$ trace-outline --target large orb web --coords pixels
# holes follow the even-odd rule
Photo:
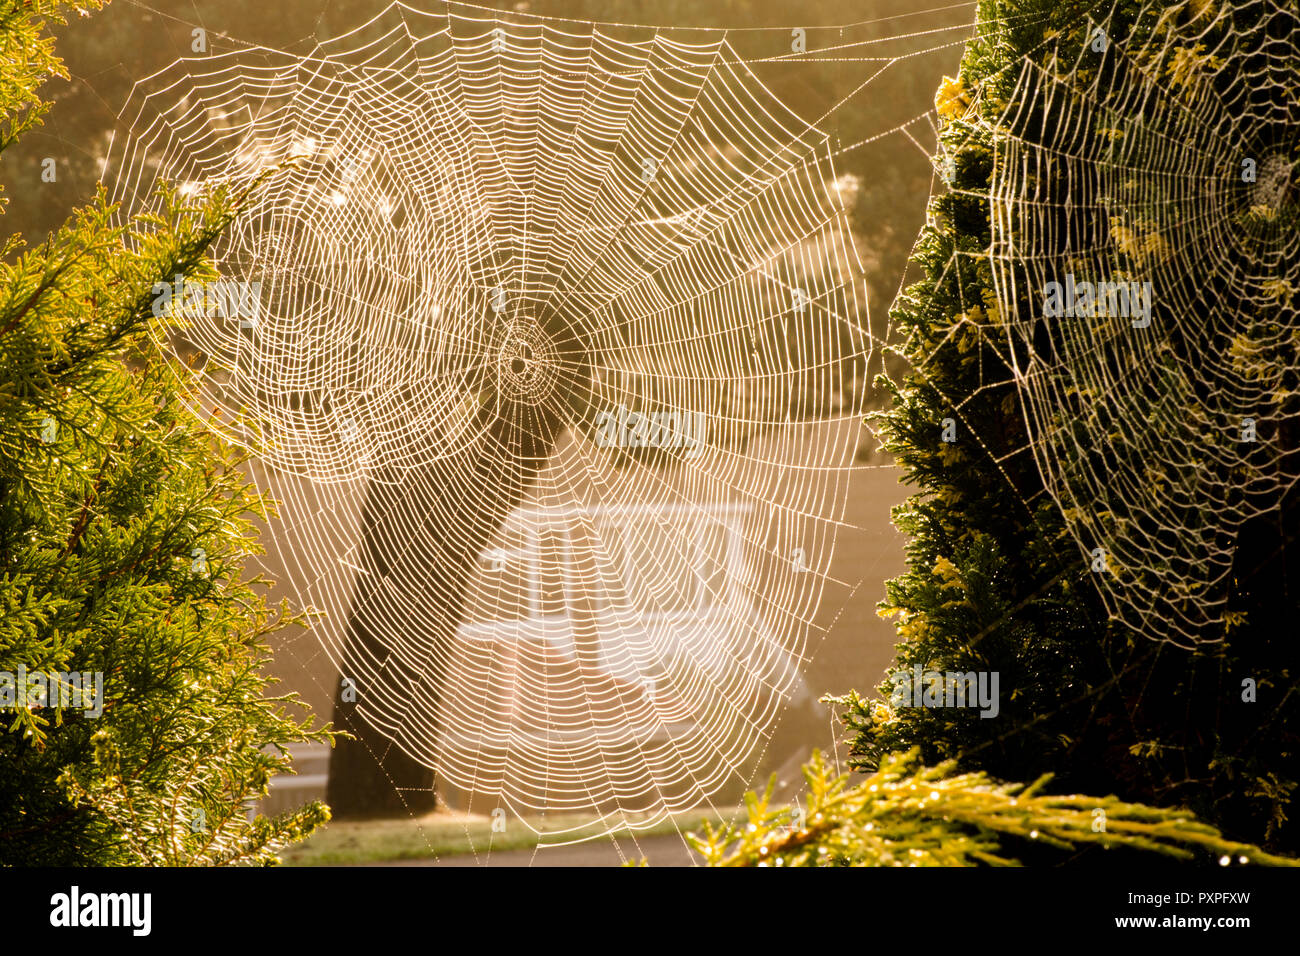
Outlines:
[[[1230,623],[1236,544],[1244,525],[1276,511],[1300,473],[1300,360],[1300,15],[1292,2],[1250,0],[1231,4],[1149,4],[1127,28],[1101,4],[1087,30],[1059,38],[1052,58],[1025,63],[996,135],[991,262],[1034,453],[1114,617],[1136,633],[1188,647],[1221,640]]]
[[[686,44],[659,32],[557,22],[505,22],[395,7],[363,29],[298,56],[261,48],[180,61],[136,87],[107,166],[114,197],[130,212],[151,208],[159,180],[192,192],[270,174],[215,254],[225,279],[262,283],[258,320],[191,316],[183,347],[200,352],[205,401],[228,409],[229,436],[257,453],[268,493],[281,502],[271,544],[292,594],[327,613],[311,630],[340,673],[357,683],[356,714],[452,786],[526,811],[604,808],[615,824],[634,811],[640,824],[743,783],[785,703],[798,694],[812,619],[823,592],[860,432],[859,390],[870,355],[863,276],[837,189],[829,139],[776,100],[718,35]]]

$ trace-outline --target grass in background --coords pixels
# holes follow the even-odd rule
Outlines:
[[[417,818],[362,821],[335,821],[325,824],[311,837],[279,854],[285,866],[352,865],[534,849],[550,834],[549,843],[564,842],[604,835],[600,818],[592,814],[562,814],[508,819],[504,832],[493,832],[491,816],[440,810]],[[720,813],[697,810],[673,815],[643,829],[620,828],[613,835],[642,837],[692,832],[701,833],[706,821],[716,826],[726,820]]]

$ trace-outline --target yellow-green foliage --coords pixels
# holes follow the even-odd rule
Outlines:
[[[1002,846],[1007,838],[1031,839],[1067,852],[1087,844],[1128,848],[1186,860],[1217,858],[1221,864],[1298,865],[1296,861],[1270,855],[1253,846],[1224,839],[1217,829],[1182,811],[1122,802],[1114,797],[1044,794],[1051,777],[1044,776],[1031,785],[1000,783],[981,773],[956,773],[952,762],[925,768],[913,752],[886,756],[877,771],[852,787],[847,775],[836,775],[816,752],[804,770],[808,785],[806,808],[773,806],[771,786],[764,795],[749,794],[747,822],[690,838],[711,866],[933,866],[1018,865]]]
[[[71,672],[100,675],[97,708],[70,707],[24,689],[0,710],[0,865],[166,865],[274,862],[276,849],[304,836],[329,816],[320,802],[270,819],[248,820],[245,807],[266,792],[271,775],[288,770],[287,744],[332,738],[295,711],[296,699],[267,695],[265,637],[294,617],[266,603],[259,582],[244,575],[244,563],[257,549],[253,530],[268,510],[240,467],[241,457],[205,429],[190,410],[199,402],[192,378],[165,362],[150,340],[174,333],[174,320],[153,315],[154,287],[179,275],[198,282],[215,276],[206,250],[238,213],[243,196],[217,190],[193,207],[165,198],[159,214],[122,226],[102,194],[31,251],[12,239],[0,264],[0,671],[6,675]],[[44,32],[56,4],[34,0],[0,10],[0,151],[38,120],[44,108],[35,93],[39,81],[62,71]]]

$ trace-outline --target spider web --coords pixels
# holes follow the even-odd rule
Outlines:
[[[1229,6],[1147,7],[1128,36],[1116,35],[1104,7],[1095,16],[1094,42],[1070,48],[1057,44],[1038,61],[1026,61],[995,138],[992,268],[1034,453],[1045,482],[1090,561],[1111,615],[1137,634],[1189,647],[1221,641],[1232,595],[1235,546],[1243,525],[1274,510],[1295,483],[1300,462],[1283,423],[1295,417],[1300,328],[1293,296],[1300,278],[1300,236],[1296,230],[1296,171],[1300,164],[1300,20],[1293,6],[1256,0]],[[1044,318],[1045,294],[1051,283],[1095,292],[1094,303],[1076,293],[1077,308]]]
[[[1147,637],[1105,663],[1109,678],[963,751],[968,759],[1068,712],[1084,726],[1117,716],[1099,709],[1113,686],[1127,687],[1122,716],[1139,732],[1159,733],[1159,724],[1204,726],[1205,694],[1151,705],[1147,683],[1167,655],[1218,643],[1238,624],[1237,548],[1252,524],[1276,523],[1263,538],[1282,549],[1266,559],[1285,562],[1284,498],[1295,497],[1298,326],[1291,295],[1300,276],[1296,242],[1300,23],[1293,5],[1263,0],[1219,4],[1188,0],[1170,5],[1076,4],[1063,13],[1088,25],[1083,42],[1062,35],[1050,9],[1012,20],[982,19],[982,45],[995,50],[1005,30],[1045,39],[965,93],[959,124],[948,111],[940,128],[939,163],[947,193],[988,204],[993,242],[984,250],[957,244],[936,282],[990,274],[995,293],[991,301],[965,301],[958,323],[911,367],[921,377],[942,348],[957,348],[955,332],[969,326],[981,340],[978,388],[945,396],[989,467],[999,469],[1031,528],[1043,494],[1056,504],[1120,633]],[[1011,387],[1019,401],[1029,440],[1006,451],[997,451],[963,411],[986,391]],[[1105,309],[1048,312],[1052,282],[1079,288],[1082,283],[1151,283],[1150,318],[1108,300]],[[1145,767],[1165,800],[1190,801],[1207,787],[1181,753],[1152,753]],[[1298,685],[1283,665],[1274,686],[1278,702],[1234,745],[1225,743],[1215,762],[1256,758],[1253,743],[1275,732]],[[991,188],[970,192],[957,183],[956,162],[986,156],[991,141]],[[1017,494],[1019,459],[1030,454],[1044,488]],[[1214,654],[1179,656],[1194,681],[1212,676]],[[952,229],[952,221],[931,216],[930,230]],[[1023,598],[1030,601],[1061,581],[1059,576]]]
[[[191,319],[185,344],[203,356],[204,402],[228,411],[226,435],[258,453],[269,493],[282,502],[274,549],[289,561],[290,591],[314,606],[348,607],[311,630],[357,693],[357,715],[451,785],[525,812],[600,808],[614,826],[646,826],[717,793],[757,751],[798,683],[813,615],[821,600],[860,435],[861,395],[873,354],[863,275],[840,198],[831,140],[768,93],[719,32],[685,43],[658,31],[395,7],[368,25],[300,56],[256,47],[182,61],[137,85],[108,161],[114,196],[130,213],[151,208],[159,180],[180,184],[182,196],[270,175],[214,256],[224,277],[263,284],[258,314]]]

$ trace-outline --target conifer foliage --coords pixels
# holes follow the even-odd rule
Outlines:
[[[287,770],[286,744],[332,737],[295,713],[295,699],[268,696],[263,638],[292,619],[285,607],[268,607],[259,582],[245,577],[241,565],[255,547],[252,522],[268,510],[239,470],[240,459],[195,419],[190,378],[163,360],[150,342],[150,324],[175,320],[154,316],[154,284],[213,279],[205,251],[238,212],[241,196],[216,191],[197,206],[171,200],[162,215],[121,227],[102,194],[45,241],[29,249],[12,237],[0,264],[0,705],[0,778],[0,864],[86,865],[272,862],[277,848],[308,833],[329,816],[320,803],[271,819],[248,819],[249,803],[266,792],[270,775]],[[0,149],[42,122],[41,81],[64,74],[48,31],[61,6],[51,0],[4,4],[0,24]]]
[[[981,772],[959,773],[951,761],[927,769],[913,752],[887,755],[872,775],[850,787],[848,774],[834,774],[817,752],[803,770],[808,784],[805,804],[788,807],[771,803],[772,788],[762,795],[750,794],[745,821],[691,838],[709,866],[1018,866],[1017,854],[1032,850],[1043,860],[1061,863],[1083,846],[1117,851],[1129,858],[1162,856],[1188,862],[1216,860],[1220,866],[1251,864],[1293,866],[1297,863],[1224,838],[1216,829],[1183,812],[1125,803],[1114,797],[1056,796],[1043,792],[1052,781],[1047,775],[1030,785],[997,783]]]
[[[1056,774],[1056,785],[1166,807],[1186,807],[1233,837],[1294,855],[1300,842],[1286,812],[1300,777],[1300,716],[1293,634],[1300,590],[1294,551],[1300,516],[1295,488],[1268,517],[1245,526],[1236,539],[1230,613],[1221,632],[1196,635],[1203,645],[1191,651],[1130,632],[1107,615],[1095,575],[1040,477],[1013,377],[1016,361],[1004,330],[989,259],[995,148],[1023,63],[1033,61],[1082,90],[1093,77],[1053,58],[1058,50],[1085,50],[1103,20],[1116,54],[1177,79],[1172,67],[1153,61],[1147,43],[1178,64],[1199,53],[1167,37],[1198,37],[1207,50],[1249,34],[1251,0],[1192,0],[1169,4],[1043,0],[984,0],[957,77],[946,79],[935,100],[940,124],[938,166],[947,170],[912,258],[921,277],[898,300],[892,314],[902,337],[897,349],[910,368],[892,388],[894,404],[872,422],[917,491],[895,514],[896,524],[910,536],[907,573],[889,582],[881,614],[895,619],[900,639],[894,666],[876,697],[851,694],[841,700],[853,736],[851,761],[859,770],[878,771],[898,752],[916,748],[927,764],[952,759],[960,768],[1014,781]],[[891,696],[894,676],[917,670],[945,673],[999,672],[1002,696],[996,720],[970,708],[901,706]],[[1033,188],[1041,203],[1068,209],[1072,183],[1047,169],[1033,171]],[[1035,128],[1058,129],[1074,120],[1070,116],[1034,115]],[[1222,272],[1249,271],[1259,264],[1230,261],[1237,251],[1223,249]],[[1053,349],[1052,323],[1043,322],[1039,355]],[[1111,120],[1138,126],[1153,119],[1137,113]],[[1202,83],[1226,85],[1240,77],[1207,75]],[[1272,30],[1289,15],[1275,3]],[[1106,474],[1103,450],[1088,465]],[[1194,289],[1202,277],[1189,274],[1181,284]],[[1242,314],[1243,329],[1260,317]]]

